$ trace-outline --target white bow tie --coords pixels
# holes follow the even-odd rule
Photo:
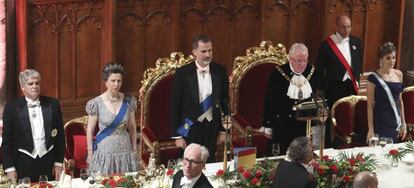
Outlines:
[[[40,106],[40,101],[33,101],[31,102],[30,102],[27,104],[29,108],[41,107]]]
[[[183,186],[184,185],[188,186],[193,182],[190,180],[185,176],[184,176],[181,178],[180,185]]]

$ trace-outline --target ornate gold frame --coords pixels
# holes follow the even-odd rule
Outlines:
[[[349,103],[351,108],[352,119],[351,120],[352,124],[351,125],[353,129],[354,124],[354,120],[355,116],[354,113],[355,109],[355,105],[360,101],[366,101],[367,99],[367,97],[366,96],[356,95],[350,95],[352,96],[345,97],[340,99],[336,101],[332,107],[331,114],[333,126],[337,126],[337,124],[335,116],[334,117],[336,108],[339,104],[345,103]],[[335,132],[335,136],[339,138],[346,143],[349,144],[352,142],[352,135],[357,134],[353,132],[348,136],[343,137],[339,135]]]
[[[239,86],[242,79],[249,70],[258,65],[266,63],[273,63],[277,66],[281,65],[288,62],[288,56],[286,48],[283,44],[278,43],[275,47],[272,41],[262,41],[259,47],[251,47],[246,50],[246,56],[242,56],[236,57],[233,63],[233,69],[232,73],[230,77],[230,96],[231,106],[233,113],[238,114],[238,98]],[[245,129],[236,122],[235,121],[234,125],[239,134],[246,138],[251,138],[246,141],[251,141],[252,136],[252,132],[257,131],[250,127]]]
[[[185,58],[183,52],[172,52],[169,58],[159,58],[156,62],[155,67],[146,69],[143,75],[142,85],[139,91],[140,111],[141,115],[140,116],[141,134],[140,141],[140,145],[141,153],[144,151],[154,153],[154,155],[159,162],[158,155],[161,148],[175,147],[173,140],[166,142],[157,142],[151,143],[148,137],[144,134],[142,134],[142,129],[147,126],[148,122],[147,117],[148,102],[153,89],[158,83],[160,81],[169,75],[174,74],[176,69],[195,60],[193,59],[195,58],[191,55]],[[145,166],[141,158],[140,162],[142,166]]]
[[[414,92],[414,86],[411,86],[404,88],[403,93],[408,92]]]

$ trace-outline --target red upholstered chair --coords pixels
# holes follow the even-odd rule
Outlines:
[[[405,121],[407,125],[409,135],[406,136],[411,136],[412,139],[414,139],[414,86],[410,86],[410,87],[405,88],[402,93],[402,97],[404,105],[404,109]]]
[[[193,57],[184,58],[183,52],[172,52],[169,58],[161,58],[157,60],[155,68],[148,68],[144,73],[144,77],[142,81],[142,86],[139,92],[140,96],[139,98],[141,106],[140,113],[141,136],[140,144],[141,166],[146,167],[151,153],[154,153],[157,163],[166,164],[169,158],[178,158],[179,151],[174,142],[171,138],[172,132],[169,121],[171,88],[173,76],[177,68],[192,61]]]
[[[86,132],[87,126],[88,116],[81,116],[83,117],[76,118],[69,121],[64,125],[65,134],[66,142],[66,147],[64,160],[65,164],[64,166],[67,173],[69,173],[73,170],[74,176],[79,178],[79,169],[87,167],[86,162],[87,153]],[[95,129],[95,136],[99,130],[98,125]]]
[[[334,138],[335,142],[339,143],[339,148],[346,148],[358,146],[362,146],[366,145],[365,140],[368,129],[367,112],[367,100],[366,96],[360,96],[352,95],[338,100],[334,104],[331,111],[331,115],[334,127]]]
[[[233,65],[233,71],[230,77],[230,91],[231,105],[234,115],[234,120],[233,143],[233,147],[249,146],[253,146],[257,147],[257,152],[258,156],[265,156],[270,140],[258,131],[262,125],[262,119],[264,107],[264,98],[268,79],[271,72],[276,68],[274,67],[287,62],[287,55],[285,45],[284,47],[281,43],[274,47],[271,41],[263,41],[260,45],[260,47],[255,47],[249,48],[246,52],[246,56],[237,57]]]

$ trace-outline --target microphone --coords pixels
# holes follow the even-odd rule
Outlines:
[[[220,100],[217,99],[215,102],[215,107],[218,108],[220,113],[221,117],[224,117],[224,112],[220,104]]]

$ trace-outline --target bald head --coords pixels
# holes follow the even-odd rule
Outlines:
[[[378,186],[378,181],[376,176],[372,172],[364,171],[359,173],[358,174],[355,178],[353,183],[353,187],[356,188],[377,188]]]
[[[341,36],[343,38],[349,37],[349,34],[350,36],[352,26],[351,25],[351,20],[348,16],[344,15],[341,15],[336,18],[336,30]]]

